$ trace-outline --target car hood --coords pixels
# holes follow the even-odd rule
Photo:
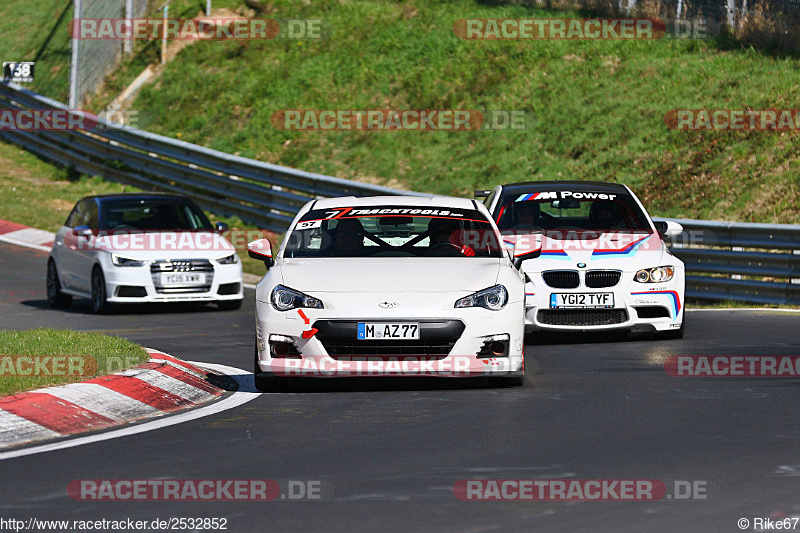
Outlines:
[[[523,264],[523,271],[539,271],[556,268],[575,268],[578,263],[586,264],[586,268],[611,268],[627,270],[659,266],[667,251],[658,233],[646,234],[615,233],[610,232],[601,234],[595,239],[582,239],[567,235],[562,239],[544,235],[527,236],[528,242],[524,242],[523,238],[516,237],[515,255],[520,255],[529,249],[541,247],[541,254],[536,259],[526,260]],[[515,241],[514,237],[503,237],[507,243]]]
[[[501,264],[501,259],[485,258],[342,258],[302,259],[295,258],[282,260],[278,266],[284,285],[305,292],[358,292],[395,293],[410,292],[474,292],[496,285]]]

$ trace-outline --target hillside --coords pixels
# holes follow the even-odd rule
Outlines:
[[[800,223],[800,150],[796,133],[682,132],[668,130],[663,118],[671,109],[800,109],[799,61],[707,41],[467,41],[454,36],[453,23],[460,18],[521,17],[569,17],[577,14],[467,0],[398,2],[385,0],[324,0],[315,2],[269,2],[268,18],[323,18],[330,34],[323,40],[203,42],[184,48],[156,84],[146,87],[133,105],[141,114],[139,127],[224,151],[335,176],[445,194],[470,195],[473,188],[488,188],[498,183],[542,179],[579,179],[619,181],[634,187],[653,214],[674,217]],[[388,109],[519,109],[535,115],[533,126],[523,131],[411,132],[281,131],[272,125],[273,112],[290,109]],[[139,63],[125,67],[110,81],[108,92],[118,89],[142,69]]]

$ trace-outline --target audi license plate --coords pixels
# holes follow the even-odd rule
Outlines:
[[[416,340],[420,338],[419,333],[419,323],[367,323],[361,322],[357,324],[357,340]]]
[[[552,293],[550,299],[550,308],[555,309],[580,308],[614,308],[614,298],[613,293]]]
[[[201,285],[205,284],[205,274],[195,273],[161,273],[161,286],[172,285]]]

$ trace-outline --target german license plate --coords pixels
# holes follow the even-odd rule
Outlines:
[[[199,273],[161,273],[161,286],[172,285],[201,285],[205,283],[205,274]]]
[[[357,340],[415,340],[419,339],[419,323],[375,323],[361,322],[357,324]]]
[[[550,297],[550,308],[554,309],[579,308],[614,308],[614,297],[613,293],[552,293]]]

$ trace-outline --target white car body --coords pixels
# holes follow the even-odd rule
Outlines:
[[[110,304],[152,303],[157,302],[229,302],[235,306],[243,300],[242,265],[232,244],[212,229],[201,231],[106,231],[94,229],[92,233],[76,231],[72,224],[61,226],[56,235],[48,260],[56,267],[61,294],[93,299],[92,277],[97,268],[102,274],[105,290],[105,301]],[[92,202],[110,200],[110,197],[91,197],[81,200],[73,211],[84,201],[90,206]],[[151,197],[160,202],[171,195],[130,195],[132,197]],[[119,257],[136,261],[135,266],[119,266]],[[128,198],[124,194],[112,198]]]
[[[384,196],[363,198],[346,197],[311,201],[301,209],[292,223],[273,265],[256,288],[256,352],[255,371],[257,379],[292,376],[331,377],[376,375],[391,376],[423,375],[453,377],[480,376],[502,376],[523,379],[524,283],[505,249],[492,257],[394,257],[349,257],[287,257],[287,247],[299,225],[322,224],[318,221],[300,221],[321,211],[348,208],[368,210],[389,206],[407,211],[414,207],[426,210],[457,209],[479,213],[486,227],[498,233],[486,208],[473,200],[444,197],[425,198]],[[419,323],[421,339],[403,351],[396,345],[406,341],[357,339],[357,323]],[[455,308],[456,300],[497,285],[504,285],[508,294],[507,304],[499,310],[477,307]],[[273,291],[279,284],[321,301],[324,308],[303,308],[279,311],[272,302]],[[506,336],[507,352],[497,357],[478,355],[489,339]],[[292,357],[275,357],[277,343],[292,344]],[[435,344],[443,351],[430,358],[421,356]],[[441,338],[433,339],[434,328],[440,328]]]
[[[627,186],[597,182],[535,182],[500,186],[489,193],[486,204],[496,220],[503,215],[501,205],[509,206],[508,199],[523,200],[523,194],[543,194],[555,200],[561,198],[562,190],[583,199],[585,194],[607,195],[629,195],[646,218],[646,231],[634,233],[623,231],[602,231],[598,238],[586,240],[571,238],[570,230],[537,232],[520,236],[520,230],[500,229],[508,246],[518,248],[514,253],[518,256],[537,248],[542,248],[538,257],[521,261],[521,267],[526,277],[526,330],[575,331],[627,330],[664,332],[669,336],[683,336],[685,271],[682,261],[670,253],[651,218],[635,194]],[[634,279],[640,270],[670,266],[675,273],[667,282],[639,282]],[[579,282],[577,286],[569,288],[551,286],[545,278],[563,285],[560,271],[576,272]],[[674,236],[683,230],[677,223],[669,222],[666,234]],[[577,307],[561,309],[552,306],[569,301]],[[561,295],[583,295],[583,303],[596,306],[579,307],[581,297]],[[618,281],[612,284],[615,274],[606,274],[615,271],[620,273]],[[600,308],[601,296],[588,296],[592,294],[602,295],[603,303],[612,305]]]

